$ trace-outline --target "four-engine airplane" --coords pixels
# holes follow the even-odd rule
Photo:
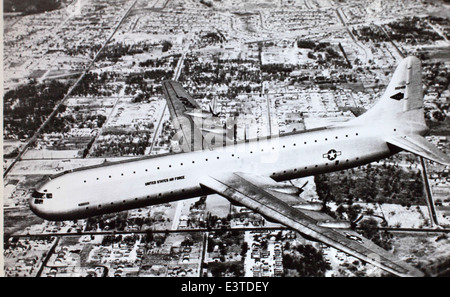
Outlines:
[[[414,57],[408,57],[399,64],[384,94],[374,107],[359,117],[342,124],[261,139],[212,144],[212,137],[197,127],[190,113],[199,106],[184,90],[178,82],[164,81],[163,88],[183,153],[144,157],[128,161],[108,162],[101,165],[77,169],[53,176],[35,190],[29,201],[32,212],[46,220],[73,220],[108,213],[211,194],[219,194],[236,204],[244,206],[259,213],[269,220],[278,222],[297,231],[304,236],[335,248],[399,276],[420,276],[424,274],[416,268],[395,258],[391,253],[379,247],[353,230],[344,222],[338,221],[320,211],[320,207],[299,197],[296,191],[290,192],[277,182],[351,168],[385,158],[404,150],[438,163],[450,165],[450,158],[430,144],[423,136],[428,131],[424,119],[420,60]],[[288,202],[294,197],[299,205],[291,207]]]

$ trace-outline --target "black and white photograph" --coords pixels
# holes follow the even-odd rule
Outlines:
[[[3,154],[2,250],[0,275],[7,278],[66,277],[134,277],[163,278],[177,294],[274,293],[276,279],[319,278],[450,277],[450,0],[3,0],[2,74]]]

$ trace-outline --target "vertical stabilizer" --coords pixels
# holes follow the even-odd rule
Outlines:
[[[384,121],[395,120],[417,125],[425,126],[425,121],[423,111],[423,97],[422,84],[421,63],[418,58],[411,56],[402,60],[397,67],[385,92],[379,101],[368,111],[353,121],[353,123],[362,123],[376,121]]]

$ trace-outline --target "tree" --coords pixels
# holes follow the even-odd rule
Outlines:
[[[441,112],[438,110],[436,110],[432,112],[432,117],[438,121],[444,121],[445,119],[445,115]]]
[[[386,231],[381,231],[378,229],[379,227],[378,221],[373,218],[369,218],[362,221],[359,225],[360,229],[359,230],[363,236],[373,241],[374,243],[387,250],[390,250],[392,247],[391,236],[392,238],[391,234]]]
[[[172,44],[168,41],[164,41],[162,45],[163,45],[162,52],[167,52],[172,46]]]
[[[243,257],[245,257],[246,254],[248,250],[248,243],[244,241],[241,246],[241,254],[239,254]]]
[[[181,246],[192,246],[194,242],[193,241],[191,238],[186,238],[181,244]]]
[[[330,265],[324,260],[323,255],[320,251],[316,250],[313,246],[309,245],[299,245],[294,249],[301,255],[299,256],[292,254],[283,254],[283,265],[285,269],[294,269],[298,271],[300,277],[320,277],[324,276],[326,271],[330,269]]]

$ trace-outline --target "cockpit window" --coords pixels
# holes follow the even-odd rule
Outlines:
[[[36,198],[45,199],[45,198],[50,199],[52,198],[52,193],[41,193],[36,190],[34,190],[34,192],[32,194],[32,198]]]
[[[36,190],[34,190],[33,194],[32,192],[32,197],[35,198],[42,198],[46,195],[42,193],[41,193]]]

